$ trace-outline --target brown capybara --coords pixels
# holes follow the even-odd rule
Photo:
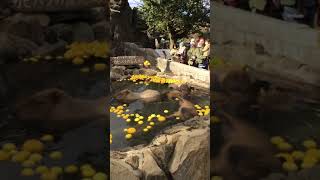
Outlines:
[[[172,114],[167,116],[166,118],[180,117],[181,120],[186,120],[194,117],[198,115],[198,114],[195,108],[193,103],[187,100],[180,97],[176,97],[179,99],[179,110]]]
[[[221,124],[216,126],[221,126],[221,132],[223,139],[223,143],[219,144],[218,141],[215,147],[215,141],[211,142],[212,151],[216,151],[216,155],[211,155],[211,174],[219,175],[223,177],[224,180],[256,180],[264,177],[272,172],[276,172],[281,169],[281,164],[274,156],[274,150],[269,140],[268,136],[261,131],[247,123],[243,121],[230,116],[230,115],[220,111],[217,115],[221,120]]]
[[[176,90],[173,90],[166,92],[164,97],[170,100],[175,100],[175,98],[183,97],[183,93],[180,91]]]
[[[181,96],[181,97],[185,98],[190,95],[191,91],[192,91],[193,87],[191,87],[187,84],[185,83],[183,84],[171,84],[168,86],[171,90],[172,88],[174,93],[176,91],[180,92]]]
[[[211,76],[212,86],[214,91],[223,91],[227,93],[239,92],[241,93],[245,92],[249,89],[251,88],[252,82],[251,78],[247,72],[245,67],[232,66],[228,66],[224,67],[218,67],[211,71]]]
[[[160,100],[161,99],[161,95],[159,91],[148,89],[141,92],[134,92],[130,90],[126,89],[123,90],[115,94],[114,96],[116,100],[122,103],[131,103],[136,101],[139,100],[145,103],[155,102]]]
[[[30,97],[26,98],[16,105],[15,110],[17,119],[21,122],[27,126],[41,128],[41,129],[50,130],[63,131],[71,128],[78,127],[84,124],[94,120],[101,119],[106,122],[110,112],[106,109],[108,101],[108,97],[103,97],[98,99],[92,100],[86,100],[72,97],[67,94],[63,91],[58,89],[48,89],[43,91],[36,93]]]

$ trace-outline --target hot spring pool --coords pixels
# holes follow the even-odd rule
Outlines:
[[[167,100],[167,101],[156,102],[145,105],[139,101],[126,105],[114,101],[111,103],[111,107],[123,107],[124,114],[132,121],[128,122],[122,117],[120,117],[115,113],[110,113],[110,131],[112,135],[112,142],[110,145],[110,150],[119,150],[128,147],[132,147],[137,145],[146,144],[150,143],[154,136],[162,130],[167,127],[171,125],[176,124],[183,121],[176,119],[168,119],[162,122],[158,121],[157,117],[149,118],[148,117],[153,115],[154,116],[160,115],[163,116],[169,115],[177,111],[179,107],[179,104],[177,100],[173,100],[171,101]],[[135,91],[142,91],[146,89],[151,89],[161,91],[169,89],[167,84],[161,84],[151,83],[148,85],[136,83],[125,81],[119,82],[112,82],[112,90],[121,90],[126,88]],[[210,100],[209,95],[204,93],[198,92],[197,93],[193,93],[190,100],[195,104],[199,105],[203,108],[210,105]],[[124,130],[130,128],[135,128],[136,130],[131,139],[126,139],[126,133]],[[143,124],[139,124],[135,121],[138,117],[139,121],[143,121]],[[145,133],[144,129],[148,129]],[[166,109],[169,112],[165,112]]]

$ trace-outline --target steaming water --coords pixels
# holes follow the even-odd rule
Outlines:
[[[164,122],[159,122],[156,117],[152,120],[155,122],[155,126],[149,131],[147,133],[142,131],[148,125],[147,118],[149,115],[154,114],[168,115],[178,110],[179,106],[179,102],[174,100],[172,101],[166,101],[151,103],[145,105],[138,101],[130,104],[126,109],[130,110],[129,114],[133,113],[133,114],[137,113],[144,116],[144,124],[140,125],[133,121],[135,119],[130,117],[131,121],[132,122],[128,123],[123,119],[118,117],[113,113],[110,114],[110,130],[113,137],[113,141],[110,147],[112,151],[113,150],[117,150],[128,147],[133,146],[144,144],[148,144],[154,137],[160,131],[169,126],[177,123],[182,122],[181,120],[171,119]],[[155,84],[151,84],[148,86],[139,84],[135,84],[126,82],[114,82],[112,85],[113,89],[121,90],[126,88],[130,89],[134,91],[142,91],[146,89],[152,89],[162,91],[168,89],[168,85]],[[191,101],[192,102],[201,106],[209,105],[210,101],[209,96],[201,93],[192,94]],[[124,129],[129,127],[136,127],[137,131],[130,140],[125,139],[125,134]],[[119,103],[113,101],[112,105],[115,106],[120,105]],[[169,114],[166,114],[162,111],[169,110]]]

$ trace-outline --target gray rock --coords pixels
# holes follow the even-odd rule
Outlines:
[[[54,44],[46,44],[33,51],[32,55],[42,55],[40,56],[47,55],[51,55],[59,53],[64,52],[65,48],[65,46],[68,44],[64,41],[60,41]]]
[[[141,73],[146,75],[151,76],[157,75],[158,71],[151,69],[141,69]]]
[[[72,43],[73,37],[73,30],[72,25],[66,24],[56,24],[54,25],[49,27],[48,30],[50,32],[55,35],[58,39],[63,40],[70,43],[71,41]]]
[[[74,24],[73,27],[73,41],[83,42],[87,42],[94,41],[94,39],[95,39],[93,30],[89,24],[88,23],[80,22],[81,23]]]
[[[109,22],[105,21],[100,21],[102,22],[99,22],[93,25],[92,27],[95,35],[95,39],[100,40],[106,41],[110,39],[111,37],[110,26]]]
[[[117,159],[111,159],[110,162],[111,173],[110,174],[110,179],[125,180],[139,180],[139,179],[135,174],[135,173],[129,165],[122,161]]]
[[[15,15],[7,18],[3,20],[0,24],[0,31],[4,32],[8,32],[12,34],[20,37],[25,38],[37,43],[38,44],[40,44],[44,42],[44,36],[45,32],[44,27],[46,27],[50,22],[50,18],[47,16],[42,14],[30,15],[28,15],[19,13]]]
[[[151,151],[149,150],[145,150],[143,153],[143,161],[140,167],[139,167],[144,173],[144,179],[147,180],[159,180],[166,179],[166,176],[162,169],[159,167],[157,163],[153,157],[153,155]]]
[[[209,174],[209,131],[208,124],[205,126],[197,126],[197,129],[192,129],[184,123],[180,123],[162,131],[158,136],[156,136],[150,144],[146,146],[137,146],[129,149],[125,149],[121,151],[126,153],[127,156],[121,159],[113,155],[114,152],[111,153],[111,160],[118,161],[125,164],[125,174],[130,173],[138,166],[139,171],[133,171],[136,172],[142,172],[142,176],[138,176],[142,179],[153,180],[163,180],[168,179],[168,175],[172,176],[174,180],[187,179],[187,180],[202,179],[210,179]],[[120,171],[112,172],[114,168],[111,168],[111,174],[115,173]],[[122,177],[118,177],[117,180],[123,180]],[[196,121],[196,117],[194,119],[186,121]]]
[[[195,129],[195,130],[188,132],[181,133],[179,138],[176,144],[175,148],[169,167],[169,169],[174,179],[183,179],[187,180],[202,179],[210,179],[209,172],[210,172],[209,167],[210,167],[209,163],[210,158],[209,147],[209,131],[201,129]]]
[[[98,8],[94,8],[90,9],[90,15],[95,18],[93,19],[97,22],[106,20],[109,21],[109,20],[105,18],[110,18],[107,15],[107,11],[105,7],[96,7]]]
[[[112,80],[120,80],[125,78],[126,76],[124,72],[125,71],[125,67],[123,66],[116,66],[112,67],[110,74],[111,81]]]
[[[33,50],[37,49],[38,47],[38,45],[31,41],[27,39],[22,38],[11,34],[7,33],[0,32],[0,56],[3,60],[8,59],[13,59],[18,57],[21,56],[23,57],[31,54]]]

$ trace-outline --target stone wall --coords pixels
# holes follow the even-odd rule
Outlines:
[[[237,63],[249,65],[260,71],[271,72],[275,74],[315,85],[319,84],[320,80],[319,71],[320,73],[320,32],[303,25],[294,23],[290,23],[245,11],[222,5],[214,2],[211,11],[213,12],[211,15],[212,28],[211,37],[213,40],[213,56]]]
[[[128,0],[111,0],[110,3],[110,11],[112,38],[114,41],[127,42],[133,42],[138,43],[144,46],[145,47],[149,47],[151,46],[153,42],[150,42],[146,33],[142,32],[148,28],[143,26],[142,30],[139,26],[140,19],[138,17],[136,11],[132,9],[129,5]]]
[[[205,87],[208,88],[209,88],[210,82],[210,71],[194,67],[176,62],[166,60],[166,59],[161,58],[157,58],[157,69],[158,67],[161,71],[162,72],[166,72],[166,71],[178,76],[186,76],[190,78],[191,79],[197,80],[203,82],[209,87]]]
[[[66,45],[73,42],[101,40],[102,41],[110,41],[110,34],[109,1],[94,0],[88,1],[83,0],[76,3],[71,0],[53,0],[49,1],[27,0],[6,0],[5,3],[0,3],[0,58],[4,60],[9,59],[17,59],[17,57],[24,57],[34,55],[51,55],[57,51],[65,48]]]

